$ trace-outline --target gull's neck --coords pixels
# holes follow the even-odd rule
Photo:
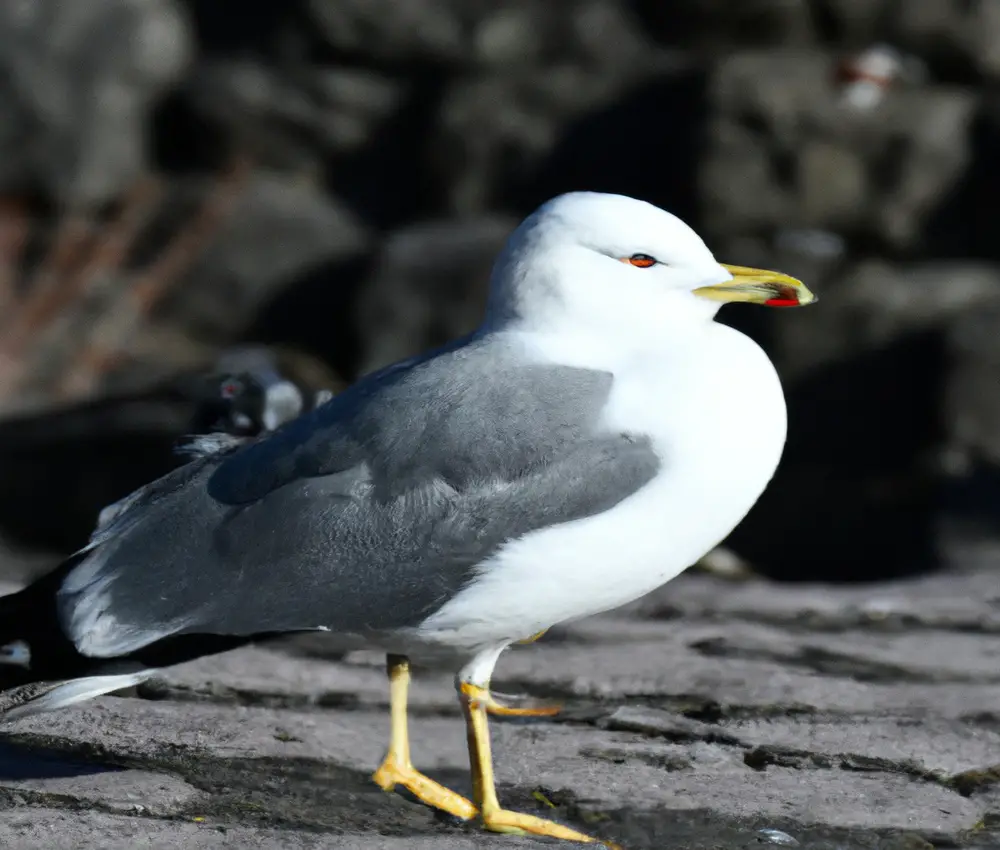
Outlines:
[[[697,327],[687,327],[679,334],[670,334],[668,329],[660,329],[659,335],[598,332],[593,329],[576,325],[539,328],[527,323],[511,323],[496,331],[515,343],[531,360],[600,370],[620,374],[638,370],[647,373],[670,371],[680,363],[696,357],[711,345],[718,332],[732,331],[728,327],[709,321]]]
[[[707,301],[708,310],[699,312],[700,305],[694,304],[688,313],[674,303],[651,304],[646,311],[623,302],[619,302],[604,311],[565,309],[534,313],[527,316],[508,316],[505,321],[488,323],[489,331],[519,342],[542,361],[604,370],[617,373],[637,368],[647,371],[664,368],[699,355],[720,333],[732,330],[708,318],[714,311],[714,305]]]

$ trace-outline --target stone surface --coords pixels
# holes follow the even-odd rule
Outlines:
[[[84,846],[106,850],[133,850],[138,847],[153,850],[172,850],[176,848],[195,850],[242,850],[246,848],[273,850],[464,850],[477,850],[484,845],[478,838],[441,836],[428,838],[412,837],[400,838],[359,835],[318,835],[298,831],[224,827],[192,822],[181,823],[161,822],[138,818],[125,818],[97,812],[68,812],[56,809],[33,808],[29,812],[9,813],[0,822],[0,830],[5,830],[5,845],[23,850],[78,850]],[[511,837],[501,844],[514,850],[532,846],[530,842]]]
[[[967,92],[946,87],[919,90],[891,89],[876,111],[857,111],[843,102],[834,57],[821,51],[771,50],[737,52],[716,66],[708,87],[714,113],[703,168],[707,228],[720,236],[747,231],[754,227],[815,227],[854,234],[861,230],[895,248],[912,247],[939,201],[958,182],[969,157],[969,126],[975,114],[976,99]],[[737,194],[730,190],[735,184],[745,188]]]
[[[188,335],[205,339],[231,338],[274,300],[284,288],[315,273],[318,269],[329,270],[366,252],[370,234],[350,209],[309,185],[290,183],[273,174],[260,173],[238,191],[234,210],[192,270],[183,287],[163,305],[162,319],[180,326],[197,316],[195,327],[187,326]],[[329,287],[346,286],[335,278],[329,282]]]
[[[1000,550],[968,550],[951,574],[851,588],[814,584],[783,588],[756,578],[736,582],[693,572],[623,609],[553,629],[534,645],[513,647],[501,660],[494,681],[499,693],[527,693],[563,701],[563,712],[551,721],[492,721],[499,794],[511,806],[565,821],[636,850],[678,846],[733,850],[790,840],[817,850],[867,850],[931,846],[987,849],[999,840],[994,812],[1000,811],[1000,678],[996,664],[1000,619],[995,579]],[[60,847],[68,828],[83,846],[445,848],[550,846],[537,839],[481,835],[399,795],[385,795],[368,778],[384,753],[388,724],[383,662],[378,655],[318,633],[246,648],[171,669],[130,696],[110,696],[65,711],[10,724],[0,755],[0,837],[5,847]],[[411,730],[415,763],[465,795],[470,793],[463,728],[449,671],[417,670],[412,695]]]
[[[314,173],[322,169],[325,156],[353,153],[370,143],[383,122],[399,107],[405,88],[396,81],[376,72],[329,67],[321,65],[290,68],[270,68],[253,61],[228,59],[207,63],[193,74],[187,85],[193,108],[206,122],[239,140],[240,146],[266,164],[304,173]]]
[[[26,800],[70,797],[97,806],[100,810],[136,815],[164,816],[176,813],[198,797],[198,790],[174,776],[139,770],[97,770],[82,764],[34,761],[22,750],[6,748],[0,754],[0,792],[9,798]]]

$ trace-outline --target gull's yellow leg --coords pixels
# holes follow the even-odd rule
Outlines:
[[[385,791],[390,792],[398,785],[403,786],[427,805],[443,810],[461,819],[469,819],[477,815],[477,809],[470,801],[419,772],[412,765],[409,746],[407,712],[408,687],[410,678],[409,661],[405,656],[387,655],[387,668],[390,684],[391,733],[389,750],[382,764],[373,776],[374,781]]]
[[[599,840],[552,821],[526,814],[506,810],[501,807],[496,794],[487,715],[490,698],[487,689],[462,681],[459,686],[461,702],[466,721],[475,802],[479,809],[483,825],[490,831],[513,834],[532,834],[579,842],[601,843]],[[621,850],[611,843],[604,842],[610,848]]]

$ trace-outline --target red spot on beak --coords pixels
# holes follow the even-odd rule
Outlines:
[[[789,287],[783,287],[778,295],[765,301],[765,306],[778,307],[794,307],[799,306],[800,302],[797,294],[793,288]]]

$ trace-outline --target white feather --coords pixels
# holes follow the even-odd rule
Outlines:
[[[31,698],[0,712],[0,717],[4,721],[12,721],[39,713],[57,710],[121,689],[134,686],[151,677],[155,671],[151,670],[143,670],[136,673],[92,676],[55,684],[47,690],[38,684],[29,686],[32,690]],[[14,691],[6,694],[8,702],[15,700],[18,694]]]

